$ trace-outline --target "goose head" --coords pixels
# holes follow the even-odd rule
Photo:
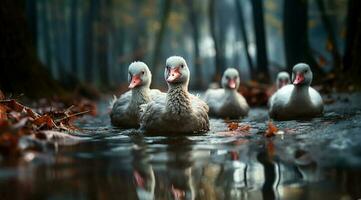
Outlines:
[[[151,83],[151,79],[152,75],[148,67],[145,63],[140,61],[137,61],[130,64],[128,70],[128,75],[129,89],[146,87],[150,88],[149,87]]]
[[[286,72],[279,72],[277,76],[276,82],[277,88],[278,89],[279,89],[286,85],[290,83],[290,77],[288,73]]]
[[[292,75],[292,83],[296,86],[303,86],[303,85],[307,86],[311,85],[312,79],[313,79],[313,75],[309,65],[304,63],[298,63],[300,64],[296,64],[293,68]]]
[[[222,80],[222,87],[226,89],[237,90],[239,86],[240,82],[240,79],[239,74],[237,70],[233,68],[229,68],[223,73]]]
[[[166,61],[166,66],[164,74],[165,78],[165,79],[170,86],[177,85],[188,85],[190,72],[186,62],[185,59],[179,56],[170,56]]]

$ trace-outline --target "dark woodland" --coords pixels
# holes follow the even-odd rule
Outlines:
[[[361,0],[2,0],[0,13],[0,199],[272,199],[361,199]],[[135,107],[137,114],[124,112],[139,121],[136,127],[115,124],[112,116],[116,103],[128,90],[137,91],[131,85],[134,77],[127,68],[136,60],[147,64],[152,75],[150,88],[171,93],[170,69],[165,60],[174,55],[184,57],[190,71],[189,92],[203,101],[209,89],[224,87],[222,76],[228,68],[235,68],[241,81],[234,91],[243,96],[248,107],[245,116],[235,118],[231,115],[236,109],[224,109],[229,116],[212,116],[211,110],[204,111],[207,129],[203,133],[173,134],[202,120],[190,120],[198,107],[191,107],[182,119],[165,118],[162,128],[169,127],[169,134],[149,134],[144,127],[154,116],[148,120],[143,104]],[[276,78],[283,70],[291,75],[290,85],[296,88],[299,74],[293,71],[298,63],[308,63],[313,74],[309,84],[320,96],[322,107],[318,116],[282,119],[279,113],[286,110],[272,105],[283,101],[281,97],[273,101],[272,97],[280,89]],[[299,98],[290,100],[285,104],[295,110],[309,114]],[[192,121],[184,126],[183,121]],[[166,107],[170,101],[167,95]],[[157,115],[155,120],[164,118]],[[312,93],[308,88],[306,94]]]

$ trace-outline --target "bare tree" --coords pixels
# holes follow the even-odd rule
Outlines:
[[[200,50],[199,43],[200,33],[199,26],[199,22],[198,11],[195,5],[195,1],[190,0],[186,0],[186,4],[188,8],[188,16],[189,22],[192,28],[193,43],[194,49],[194,63],[193,65],[195,69],[196,79],[196,89],[202,89],[203,87],[201,64]]]
[[[249,42],[246,29],[244,17],[242,6],[240,2],[240,0],[235,0],[237,14],[238,16],[238,21],[240,29],[242,36],[244,47],[246,54],[247,59],[250,70],[251,77],[254,78],[255,74],[255,71],[252,59],[250,54],[248,50],[249,46]]]
[[[338,46],[334,29],[330,20],[326,13],[324,1],[322,0],[316,0],[317,5],[321,14],[321,19],[326,30],[328,35],[328,40],[329,46],[333,59],[334,69],[340,72],[342,67],[341,56],[338,50]]]
[[[153,60],[152,65],[154,69],[154,72],[155,80],[158,80],[158,78],[160,70],[159,62],[159,58],[161,54],[162,43],[166,28],[167,23],[171,9],[172,4],[172,0],[164,0],[164,6],[162,12],[162,16],[160,26],[160,28],[156,36],[155,43],[155,48],[153,54]]]
[[[287,67],[288,71],[291,71],[294,65],[300,62],[306,62],[312,67],[314,74],[322,74],[322,70],[320,69],[318,64],[312,54],[311,49],[309,45],[308,32],[308,0],[295,0],[289,1],[284,1],[283,17],[284,37],[285,52]]]
[[[222,69],[224,66],[224,64],[221,51],[219,42],[217,39],[216,31],[215,7],[215,0],[210,0],[209,3],[209,9],[208,9],[210,28],[211,36],[214,42],[215,56],[215,72],[212,79],[213,82],[217,82],[218,83],[220,81],[222,73]]]
[[[254,27],[255,33],[256,43],[256,47],[257,69],[257,78],[261,81],[265,82],[269,82],[270,81],[268,69],[267,47],[266,46],[266,37],[265,32],[264,17],[263,0],[251,0],[252,6]]]

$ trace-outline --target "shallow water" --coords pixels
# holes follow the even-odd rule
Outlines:
[[[326,107],[326,111],[324,117],[305,121],[274,122],[285,134],[269,138],[263,137],[268,119],[266,110],[261,108],[253,109],[248,117],[239,123],[251,125],[251,130],[231,135],[224,120],[211,119],[211,131],[204,135],[172,136],[145,136],[134,130],[122,130],[110,126],[105,104],[100,105],[105,114],[96,118],[86,117],[77,123],[84,131],[77,135],[83,139],[76,145],[49,145],[47,153],[26,153],[20,161],[4,160],[0,162],[0,199],[203,199],[361,199],[361,95],[342,95],[335,104]]]

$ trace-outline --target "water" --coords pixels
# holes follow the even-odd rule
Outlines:
[[[269,138],[263,137],[268,119],[266,110],[261,108],[253,109],[248,118],[241,120],[241,124],[249,124],[252,128],[244,133],[234,134],[225,133],[228,128],[224,120],[211,119],[211,132],[204,135],[172,136],[147,136],[140,134],[135,130],[123,130],[111,127],[106,113],[96,118],[86,117],[77,123],[84,131],[76,136],[83,138],[78,144],[50,146],[46,153],[27,152],[20,160],[3,160],[0,164],[0,199],[357,199],[361,198],[361,106],[360,95],[342,95],[338,103],[326,107],[325,116],[308,121],[274,122],[285,134]],[[100,110],[106,111],[105,105],[102,104]]]

